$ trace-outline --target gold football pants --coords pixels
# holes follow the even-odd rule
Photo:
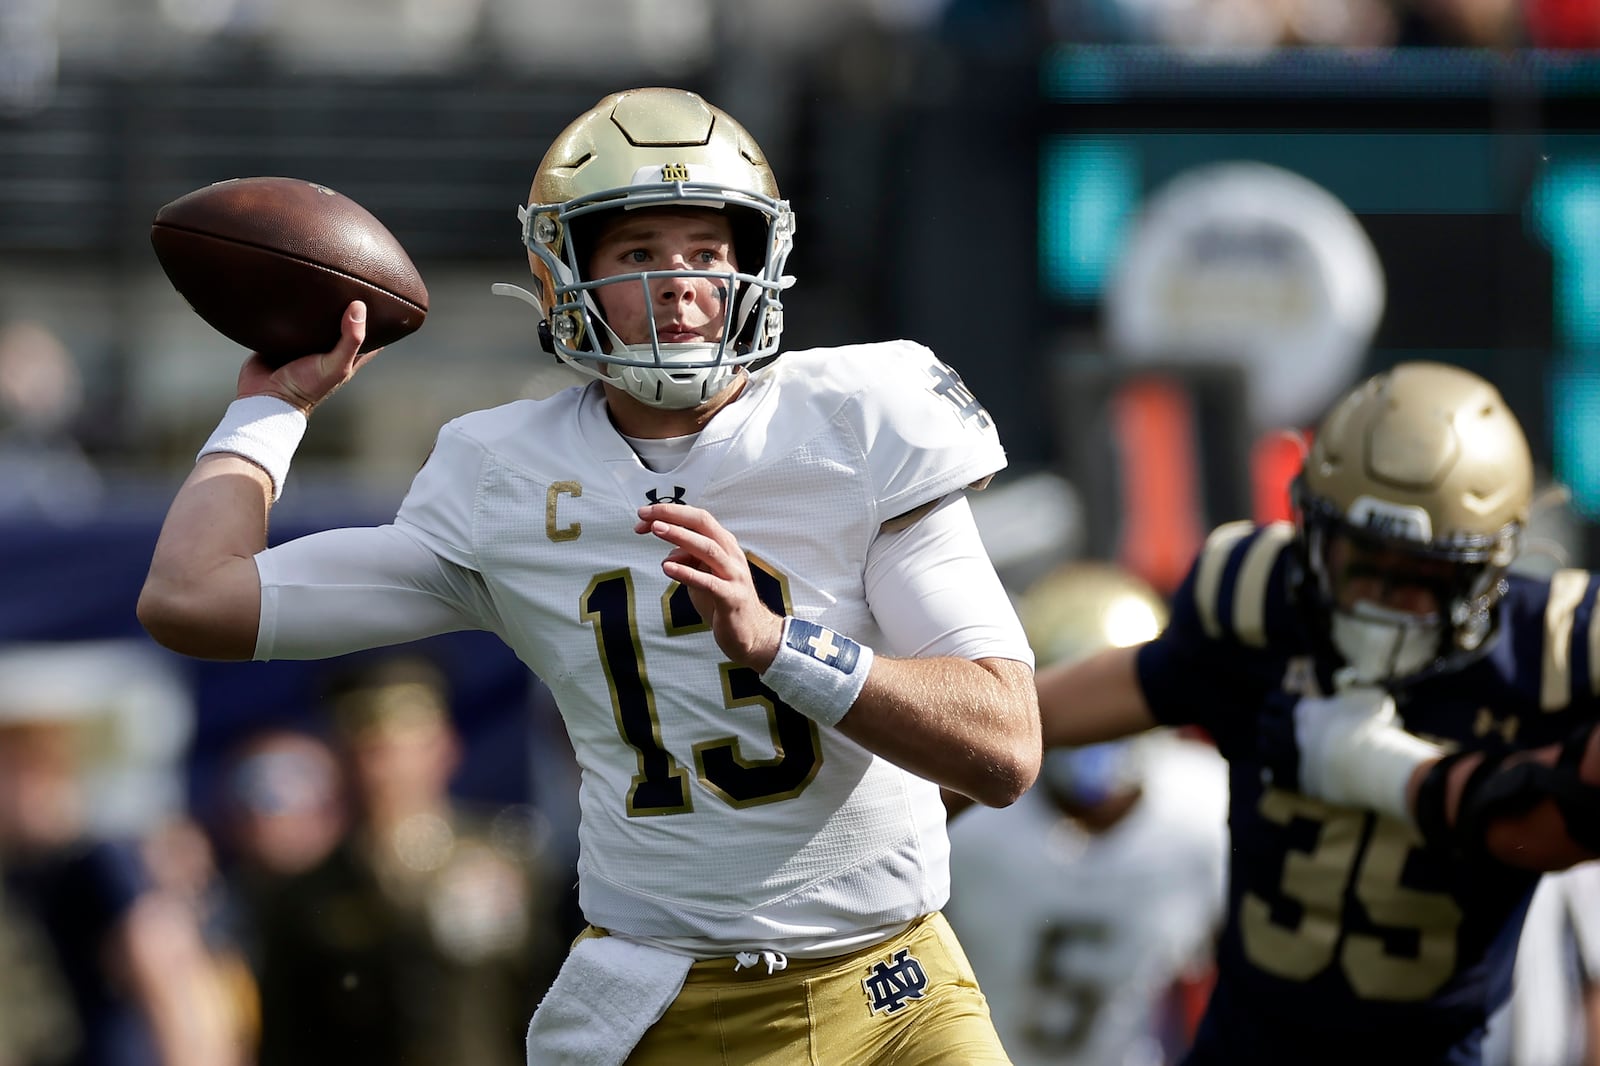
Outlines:
[[[632,1066],[1009,1066],[973,972],[951,928],[941,914],[921,918],[897,937],[851,954],[819,959],[791,959],[785,969],[769,974],[764,963],[736,971],[733,958],[694,963],[677,998],[626,1060]]]

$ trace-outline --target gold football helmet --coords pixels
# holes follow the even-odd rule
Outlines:
[[[1075,561],[1054,568],[1029,586],[1018,601],[1018,613],[1040,666],[1078,660],[1104,647],[1129,647],[1155,637],[1165,625],[1169,614],[1166,603],[1153,587],[1123,568],[1105,562]]]
[[[613,383],[650,406],[681,409],[695,406],[721,389],[740,365],[777,354],[783,323],[780,293],[794,281],[782,272],[792,246],[795,219],[758,144],[738,122],[694,93],[671,88],[643,88],[611,94],[569,125],[554,141],[536,171],[527,205],[518,211],[535,281],[533,293],[504,284],[494,290],[524,299],[539,309],[541,342],[561,360],[586,375]],[[670,277],[710,278],[727,294],[723,335],[715,343],[669,344],[653,336],[648,344],[625,345],[605,320],[586,275],[591,234],[603,212],[663,206],[694,206],[726,211],[733,231],[735,271],[651,271],[607,277],[606,283],[635,282],[648,288],[650,281]]]
[[[1522,428],[1495,387],[1463,368],[1412,361],[1375,376],[1345,395],[1325,418],[1292,490],[1305,565],[1333,644],[1357,681],[1382,682],[1407,678],[1480,648],[1493,628],[1495,611],[1529,514],[1534,480],[1530,450]],[[1421,589],[1432,608],[1400,607],[1395,588]]]
[[[1018,600],[1018,613],[1040,666],[1075,661],[1106,647],[1128,647],[1155,638],[1168,621],[1168,606],[1154,587],[1122,568],[1105,562],[1076,561],[1056,567],[1032,584]],[[1069,811],[1084,811],[1138,786],[1144,775],[1144,738],[1134,736],[1110,742],[1046,751],[1041,767],[1040,781],[1057,803]]]

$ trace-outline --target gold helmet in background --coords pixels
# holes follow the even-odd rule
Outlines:
[[[1494,612],[1529,516],[1535,480],[1529,446],[1521,426],[1493,385],[1469,371],[1438,363],[1408,361],[1369,379],[1339,401],[1321,424],[1293,493],[1305,562],[1332,641],[1358,680],[1379,682],[1411,677],[1458,653],[1475,653],[1493,629]],[[1406,581],[1433,585],[1438,611],[1419,614],[1341,595],[1341,585],[1355,576],[1378,582]],[[1342,539],[1353,562],[1337,567],[1328,553]]]
[[[1168,609],[1164,600],[1151,585],[1121,567],[1102,562],[1078,561],[1058,566],[1033,583],[1018,600],[1018,612],[1040,666],[1076,660],[1102,648],[1131,646],[1155,637],[1167,623]]]
[[[1058,566],[1033,583],[1018,600],[1018,611],[1039,665],[1075,661],[1106,647],[1129,647],[1157,636],[1168,620],[1168,607],[1154,587],[1123,568],[1104,562],[1077,561]],[[1138,788],[1145,773],[1144,737],[1137,736],[1074,748],[1054,748],[1045,753],[1041,767],[1040,782],[1061,807],[1070,812],[1083,812]]]
[[[735,119],[691,92],[668,88],[642,88],[611,94],[570,124],[552,143],[533,178],[528,205],[518,211],[535,281],[532,295],[512,286],[496,286],[496,291],[522,297],[541,311],[541,342],[561,360],[585,375],[612,382],[648,405],[666,408],[691,408],[721,389],[739,365],[776,355],[782,331],[781,291],[793,281],[782,273],[792,246],[795,219],[758,144]],[[603,212],[671,206],[724,210],[733,228],[736,271],[655,271],[609,277],[606,283],[633,282],[646,286],[653,277],[711,277],[728,295],[725,328],[719,343],[623,345],[602,315],[587,273],[593,233]]]

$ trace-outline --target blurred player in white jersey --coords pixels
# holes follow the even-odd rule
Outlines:
[[[553,691],[580,765],[580,904],[589,923],[529,1028],[530,1063],[986,1064],[1006,1061],[968,964],[940,912],[949,892],[948,847],[940,785],[994,806],[1012,803],[1037,777],[1041,735],[1027,638],[980,540],[965,497],[1006,463],[992,419],[952,370],[921,345],[902,341],[778,354],[794,216],[754,139],[732,118],[688,91],[644,88],[609,96],[562,131],[539,164],[521,220],[535,291],[503,287],[536,307],[543,346],[591,381],[551,396],[472,413],[447,424],[390,526],[329,531],[266,549],[265,523],[311,409],[363,366],[364,306],[349,306],[337,349],[274,368],[254,357],[242,369],[236,399],[171,507],[140,602],[140,619],[162,644],[191,655],[230,659],[315,658],[471,627],[497,633]]]
[[[1533,894],[1518,940],[1510,998],[1491,1019],[1484,1053],[1485,1066],[1593,1066],[1600,1063],[1600,864],[1590,862],[1544,876]]]
[[[1225,764],[1209,745],[1164,731],[1126,740],[1046,753],[1038,784],[1007,810],[968,810],[952,820],[952,897],[947,913],[968,953],[1015,1066],[1159,1066],[1186,1042],[1190,1011],[1209,983],[1214,936],[1222,915],[1227,848]],[[1166,607],[1147,584],[1108,563],[1070,563],[1041,578],[1021,599],[1021,614],[1041,662],[1068,660],[1105,646],[1137,642],[1160,629]]]

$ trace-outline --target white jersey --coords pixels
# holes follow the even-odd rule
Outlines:
[[[474,575],[476,591],[451,606],[508,643],[554,694],[580,765],[580,901],[587,919],[598,926],[709,955],[762,945],[799,955],[871,941],[942,905],[948,893],[948,846],[937,788],[771,699],[754,671],[728,664],[683,588],[661,573],[668,545],[634,531],[639,506],[670,500],[707,508],[738,538],[769,608],[828,626],[890,655],[947,654],[1032,659],[1013,612],[976,618],[937,649],[904,646],[893,619],[876,618],[868,601],[868,552],[884,521],[985,478],[1005,464],[992,421],[952,372],[918,344],[896,342],[787,354],[753,377],[739,398],[718,412],[674,470],[652,473],[612,427],[598,384],[471,414],[447,424],[396,517],[394,532],[422,545],[438,565]],[[263,565],[263,640],[274,639],[278,581],[270,558]]]
[[[1585,986],[1600,977],[1600,862],[1589,862],[1541,877],[1521,929],[1513,972],[1512,995],[1490,1020],[1484,1055],[1486,1066],[1575,1066],[1590,1061]]]
[[[1173,980],[1210,964],[1213,936],[1223,914],[1226,875],[1228,787],[1225,762],[1207,745],[1163,735],[1149,737],[1143,797],[1120,822],[1102,834],[1089,834],[1065,820],[1039,784],[1008,809],[971,808],[952,821],[952,894],[947,911],[985,993],[1001,1039],[1016,1066],[1153,1066],[1163,1061],[1153,1025],[1156,1013]]]

